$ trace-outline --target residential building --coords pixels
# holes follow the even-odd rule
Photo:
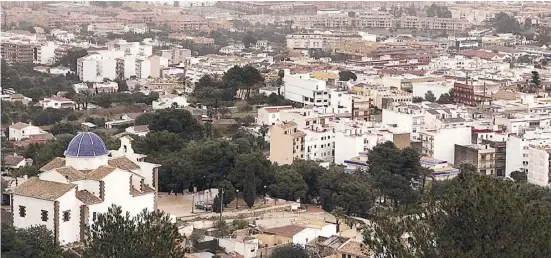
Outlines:
[[[18,155],[15,153],[12,155],[5,155],[3,158],[2,163],[2,167],[6,169],[16,169],[32,165],[33,161],[33,160],[29,158],[27,160],[25,157]]]
[[[454,84],[454,90],[453,99],[455,103],[462,104],[469,106],[477,106],[483,103],[487,102],[492,99],[489,95],[498,91],[500,86],[496,84],[487,84],[484,82],[468,82],[470,83],[458,82],[456,81]]]
[[[110,80],[113,80],[117,78],[117,58],[124,57],[124,52],[116,51],[111,51],[107,50],[102,52],[95,52],[84,57],[77,59],[77,74],[82,82],[101,82],[106,78]]]
[[[261,246],[272,247],[279,245],[288,244],[295,244],[299,245],[304,246],[309,242],[317,238],[318,236],[329,237],[337,233],[335,224],[331,224],[325,223],[325,225],[319,227],[313,227],[309,225],[290,225],[266,229],[261,231],[263,232],[255,236],[261,241],[259,242]]]
[[[346,163],[346,161],[361,154],[369,150],[368,146],[369,142],[366,135],[363,132],[361,128],[357,127],[353,127],[342,130],[335,130],[334,149],[335,153],[334,156],[334,160],[335,164],[341,165]]]
[[[153,78],[160,78],[161,76],[161,69],[167,67],[168,67],[168,59],[165,58],[160,56],[154,55],[153,55],[149,57],[151,68],[150,76]]]
[[[280,114],[282,110],[291,110],[294,108],[291,106],[272,106],[270,107],[265,107],[258,109],[257,114],[258,112],[256,123],[260,125],[275,125],[275,124],[280,122]]]
[[[38,127],[33,125],[20,122],[19,122],[9,126],[9,135],[8,139],[11,141],[20,141],[20,140],[29,138],[35,135],[40,135],[48,133]]]
[[[455,164],[459,164],[464,162],[473,164],[478,170],[482,175],[496,175],[495,160],[495,156],[496,150],[488,145],[476,144],[465,145],[461,145],[455,144]]]
[[[143,137],[145,137],[150,131],[147,125],[138,125],[136,126],[131,126],[125,129],[125,132],[131,134]]]
[[[62,97],[51,97],[49,98],[45,98],[39,102],[43,109],[49,108],[60,109],[66,109],[64,108],[74,109],[75,107],[75,102],[70,99]]]
[[[334,257],[345,257],[368,258],[372,258],[376,257],[374,251],[369,248],[369,247],[365,245],[360,241],[354,239],[350,239],[346,242],[336,250],[336,256]]]
[[[149,78],[151,73],[151,65],[150,60],[145,57],[141,56],[137,56],[136,61],[135,70],[136,78],[143,79]]]
[[[5,59],[8,64],[13,63],[25,63],[46,64],[46,65],[55,63],[55,43],[50,41],[46,42],[31,41],[15,40],[10,39],[3,36],[1,46],[1,56]]]
[[[281,124],[272,126],[270,129],[270,161],[274,163],[278,163],[279,165],[292,164],[295,159],[304,159],[305,147],[305,133],[297,129],[297,123],[293,122],[284,122]]]
[[[329,51],[334,51],[339,43],[343,40],[350,39],[361,39],[361,36],[358,34],[354,34],[334,33],[328,32],[330,33],[318,33],[296,34],[291,34],[286,36],[286,45],[288,49],[293,50],[302,50],[317,49]]]
[[[187,59],[191,58],[191,50],[189,49],[180,48],[176,48],[172,50],[173,52],[172,64],[175,64],[186,63]]]
[[[527,173],[527,179],[528,183],[549,187],[551,184],[551,173],[550,150],[549,145],[543,146],[534,145],[530,145],[528,150],[529,158],[529,163]]]
[[[427,180],[434,180],[438,181],[452,179],[460,173],[460,170],[449,165],[447,161],[435,159],[431,157],[423,156],[420,160],[421,165],[426,168],[431,169],[434,171],[431,175],[431,177],[428,177]]]
[[[454,152],[455,150],[455,145],[467,145],[471,143],[471,127],[459,127],[457,128],[443,128],[431,130],[426,130],[420,133],[420,139],[422,143],[422,155],[432,157],[436,159],[446,161],[451,164],[456,164]]]
[[[74,84],[73,87],[76,93],[88,92],[93,94],[98,93],[111,93],[118,92],[118,84],[115,82],[105,81],[107,82],[97,83],[92,83],[90,89],[88,83],[82,83]]]
[[[551,145],[551,133],[547,131],[535,130],[531,130],[519,135],[512,135],[507,139],[506,144],[506,156],[505,175],[509,177],[512,171],[529,172],[529,166],[530,162],[529,155],[529,151],[530,145],[537,146],[544,146]]]
[[[58,157],[40,168],[41,173],[36,177],[30,178],[13,190],[11,207],[13,214],[13,225],[17,228],[26,228],[38,225],[43,225],[52,232],[55,240],[62,245],[66,245],[84,240],[88,229],[95,221],[98,213],[105,213],[110,206],[115,205],[121,206],[124,212],[129,212],[131,216],[135,216],[144,209],[154,210],[156,206],[158,179],[158,165],[142,161],[145,155],[133,153],[130,137],[122,137],[120,150],[109,151],[100,137],[90,132],[85,132],[79,134],[72,139],[67,148],[64,158]]]
[[[333,162],[335,153],[335,134],[332,128],[327,127],[320,124],[315,124],[305,128],[301,129],[305,134],[304,142],[305,150],[305,159],[326,162]]]
[[[423,110],[418,105],[404,104],[398,104],[388,108],[382,109],[382,124],[389,127],[393,128],[395,132],[404,133],[410,133],[413,140],[419,140],[419,134],[425,126],[425,115]]]
[[[186,97],[172,94],[166,94],[168,95],[164,95],[160,96],[158,100],[152,102],[152,108],[155,110],[161,109],[176,108],[174,107],[179,108],[188,106],[189,104]]]
[[[287,99],[297,103],[300,103],[304,105],[311,105],[319,107],[325,107],[329,106],[329,99],[327,86],[326,81],[322,80],[315,79],[310,77],[310,74],[292,74],[288,73],[290,74],[285,74],[284,81],[284,85],[283,96]]]

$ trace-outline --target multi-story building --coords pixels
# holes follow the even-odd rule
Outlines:
[[[165,58],[160,56],[154,55],[153,55],[149,57],[149,59],[151,66],[151,71],[150,73],[152,78],[160,78],[161,76],[161,69],[167,67],[168,67],[168,59]]]
[[[151,74],[151,65],[150,60],[143,56],[139,56],[136,58],[135,71],[136,77],[142,79],[148,78]]]
[[[496,93],[499,89],[499,84],[491,84],[483,82],[468,82],[470,83],[458,82],[456,81],[454,84],[454,89],[453,100],[455,103],[462,104],[469,106],[477,106],[483,103],[485,103],[491,100],[491,93]]]
[[[1,45],[1,56],[5,59],[7,63],[24,63],[47,64],[53,64],[55,61],[55,42],[49,42],[27,41],[17,40],[3,39]]]
[[[551,149],[549,145],[542,146],[536,145],[530,145],[528,150],[529,162],[527,173],[527,181],[530,183],[542,186],[551,186],[551,161],[550,163],[551,154],[550,156]]]
[[[360,35],[356,34],[330,33],[332,34],[322,33],[316,34],[309,33],[307,34],[291,34],[286,36],[286,44],[287,48],[292,50],[299,49],[320,49],[329,51],[333,51],[336,49],[337,45],[341,43],[341,41],[349,39],[361,39]]]
[[[426,130],[420,133],[420,139],[422,143],[422,155],[432,157],[436,159],[447,161],[451,164],[455,164],[455,158],[454,153],[455,149],[455,145],[469,145],[471,142],[471,127],[459,127],[457,128],[443,128],[431,130]]]
[[[268,107],[264,107],[259,109],[258,110],[257,120],[256,123],[260,125],[276,125],[274,124],[281,122],[280,117],[281,111],[286,110],[291,110],[294,108],[291,106],[272,106]]]
[[[120,51],[110,51],[108,50],[103,52],[99,51],[77,59],[77,74],[81,81],[88,82],[101,82],[106,78],[110,80],[116,79],[117,75],[117,58],[123,57],[124,53]]]
[[[529,172],[529,145],[538,146],[544,146],[551,145],[551,133],[547,131],[535,130],[530,130],[532,131],[527,131],[522,134],[509,136],[506,142],[506,156],[505,175],[508,176],[514,171]]]
[[[496,175],[495,158],[495,154],[496,150],[488,145],[475,144],[467,145],[461,145],[455,144],[455,164],[459,164],[463,162],[470,163],[477,167],[480,173],[484,175]]]
[[[272,126],[270,129],[270,161],[274,163],[278,163],[279,165],[292,164],[295,159],[305,159],[305,133],[297,129],[298,125],[294,122],[285,122],[281,124]]]
[[[285,98],[294,102],[303,104],[304,105],[322,106],[326,107],[329,106],[329,99],[327,86],[326,81],[317,79],[311,78],[310,74],[291,74],[287,72],[284,78],[284,87],[283,94]]]
[[[469,27],[469,23],[463,20],[459,19],[447,18],[429,17],[407,16],[403,16],[394,20],[394,25],[398,28],[416,29],[433,30],[459,31],[465,30]]]
[[[307,128],[301,129],[305,134],[304,142],[305,148],[305,159],[309,160],[313,160],[327,162],[333,162],[335,153],[335,134],[332,128],[324,126],[320,124],[315,124],[317,125],[312,125]]]

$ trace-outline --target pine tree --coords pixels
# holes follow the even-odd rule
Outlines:
[[[541,82],[539,74],[537,71],[532,71],[532,75],[531,82],[536,89],[539,89],[541,85]]]
[[[218,213],[220,213],[221,209],[219,194],[217,195],[216,196],[213,201],[213,205],[212,206],[213,212]]]
[[[249,179],[245,181],[244,188],[243,197],[248,207],[250,208],[254,205],[255,195],[255,188],[256,190],[255,182],[254,173],[248,170],[245,177]]]

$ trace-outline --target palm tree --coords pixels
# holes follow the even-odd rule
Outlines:
[[[422,173],[422,187],[421,191],[423,195],[424,192],[426,187],[426,181],[427,177],[431,178],[431,181],[435,181],[435,179],[432,173],[434,173],[434,170],[430,168],[423,168]]]

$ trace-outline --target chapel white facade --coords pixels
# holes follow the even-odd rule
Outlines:
[[[67,148],[64,158],[58,157],[42,167],[38,177],[31,178],[14,189],[12,196],[12,211],[14,227],[25,228],[35,225],[44,225],[53,232],[56,240],[63,245],[84,240],[86,228],[93,224],[97,214],[107,212],[108,208],[113,204],[121,206],[124,212],[129,212],[131,216],[135,216],[144,209],[151,211],[156,209],[156,205],[158,186],[158,164],[144,162],[145,155],[134,153],[131,144],[131,137],[125,136],[120,138],[121,146],[118,150],[109,151],[101,138],[92,132],[83,132],[74,137]]]

